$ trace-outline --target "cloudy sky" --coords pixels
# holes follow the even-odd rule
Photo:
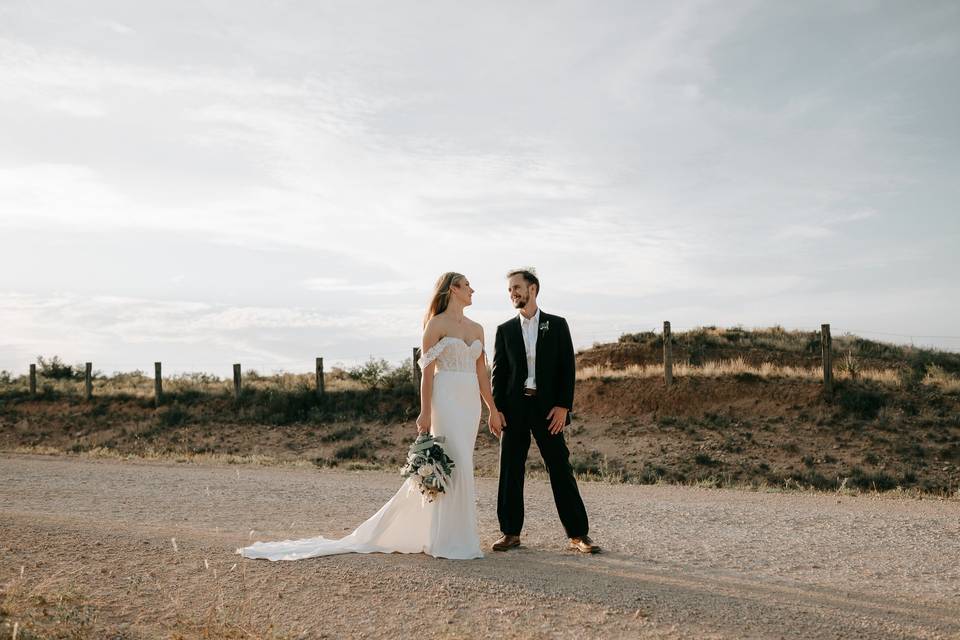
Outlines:
[[[261,370],[310,370],[314,356],[349,365],[372,355],[399,362],[419,340],[420,320],[434,280],[445,270],[466,272],[477,292],[470,314],[489,330],[511,315],[502,274],[514,265],[535,265],[543,279],[542,308],[569,317],[578,346],[660,326],[737,325],[811,329],[830,321],[833,331],[960,350],[960,117],[960,5],[953,1],[661,2],[281,2],[59,2],[0,0],[0,368],[20,372],[39,355],[91,362],[102,371],[148,369],[160,359],[168,371],[204,370],[228,376],[233,361]]]

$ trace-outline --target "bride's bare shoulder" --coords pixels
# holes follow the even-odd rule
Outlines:
[[[470,323],[471,332],[474,336],[482,341],[483,340],[484,332],[483,326],[479,323],[475,321],[468,319]]]
[[[444,328],[446,324],[445,319],[438,315],[429,319],[423,329],[423,336],[424,342],[434,343],[442,337],[445,333]]]

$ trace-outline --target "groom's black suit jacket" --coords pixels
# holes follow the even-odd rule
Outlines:
[[[537,402],[544,418],[554,405],[572,410],[575,382],[575,355],[569,328],[564,318],[541,311],[536,348],[536,372]],[[492,391],[497,408],[506,415],[508,429],[511,424],[511,419],[520,416],[525,381],[528,376],[526,353],[519,317],[515,317],[497,327],[492,368]],[[570,424],[571,418],[568,410],[566,424]]]

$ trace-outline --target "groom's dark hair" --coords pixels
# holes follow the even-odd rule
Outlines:
[[[533,267],[526,267],[528,268],[513,269],[507,273],[506,278],[508,279],[516,275],[521,275],[528,285],[536,285],[538,296],[541,290],[539,280]]]

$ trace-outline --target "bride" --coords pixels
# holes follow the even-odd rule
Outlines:
[[[472,303],[473,291],[466,276],[448,271],[438,279],[425,317],[420,364],[423,373],[420,393],[422,410],[416,421],[418,433],[428,432],[446,438],[442,446],[455,463],[447,490],[430,503],[422,498],[413,477],[406,479],[396,494],[372,516],[346,537],[336,540],[319,537],[297,540],[259,542],[237,550],[243,557],[276,560],[295,560],[332,554],[382,552],[423,553],[436,557],[459,559],[481,558],[476,511],[473,453],[478,430],[482,398],[490,411],[489,425],[491,432],[499,436],[503,425],[493,399],[486,368],[483,327],[464,316],[464,309]]]

